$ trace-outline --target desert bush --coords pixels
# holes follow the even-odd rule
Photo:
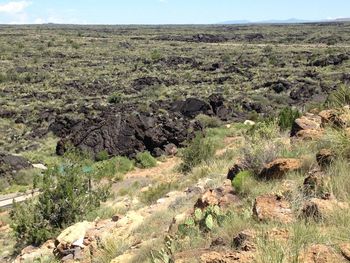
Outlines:
[[[251,141],[255,141],[259,142],[263,140],[268,140],[272,139],[277,138],[279,134],[279,130],[278,123],[274,120],[265,120],[267,121],[258,122],[247,131],[247,135],[249,136],[249,140]]]
[[[70,163],[66,163],[59,166],[47,170],[43,178],[41,189],[41,193],[37,199],[33,199],[20,204],[14,204],[14,208],[11,212],[12,225],[11,225],[17,239],[20,244],[33,244],[38,245],[57,234],[58,231],[71,224],[83,219],[88,212],[98,207],[102,201],[105,201],[109,193],[108,188],[104,187],[93,189],[90,176],[83,172],[83,165],[79,165]]]
[[[350,159],[350,137],[346,130],[340,129],[327,128],[323,136],[317,143],[317,147],[321,149],[322,148],[328,148],[332,150],[338,157],[342,157],[346,159]]]
[[[128,172],[134,169],[134,161],[131,160],[125,157],[118,156],[107,160],[101,161],[94,164],[91,168],[93,171],[95,178],[100,179],[104,177],[107,178],[112,178],[112,177],[116,180],[122,179],[122,176]]]
[[[142,168],[148,168],[155,167],[157,163],[157,160],[149,153],[151,152],[146,151],[145,152],[141,152],[136,155],[136,160],[138,165]]]
[[[242,171],[238,173],[232,181],[232,185],[235,189],[235,190],[239,192],[243,192],[243,190],[253,175],[252,172],[245,170],[247,171]]]
[[[344,85],[344,86],[339,87],[339,88],[331,93],[328,97],[325,103],[328,107],[332,108],[333,107],[341,107],[350,104],[350,88]]]
[[[113,93],[110,97],[109,95],[108,102],[112,104],[117,104],[122,102],[123,97],[121,93],[120,92],[117,92]]]
[[[243,148],[241,153],[242,157],[243,166],[248,170],[253,172],[254,174],[258,174],[266,163],[268,163],[276,159],[280,154],[282,150],[283,146],[278,143],[276,143],[265,141],[260,141],[255,140],[254,143],[250,143]]]
[[[96,156],[96,161],[103,161],[108,160],[109,156],[108,152],[105,150],[101,150],[103,151],[98,152]]]
[[[289,108],[291,107],[287,107],[283,109],[282,110],[279,114],[278,119],[278,123],[279,127],[283,130],[290,130],[295,120],[301,116],[301,114],[297,109]]]
[[[209,116],[204,114],[199,114],[196,118],[196,120],[200,122],[203,126],[205,128],[215,128],[220,126],[221,124],[221,120],[216,117]]]
[[[213,157],[215,153],[215,146],[212,140],[205,138],[204,138],[202,134],[197,134],[195,138],[188,145],[188,146],[181,151],[181,158],[183,162],[182,163],[180,169],[184,172],[186,173],[191,171],[194,167],[202,163],[202,162],[206,162],[213,158]]]
[[[151,59],[155,61],[160,60],[162,57],[162,55],[160,51],[158,50],[153,50],[151,53]]]
[[[140,197],[141,201],[146,204],[151,204],[153,203],[162,197],[173,189],[173,185],[169,183],[161,183],[157,185],[153,187],[152,187],[147,191],[142,193]]]

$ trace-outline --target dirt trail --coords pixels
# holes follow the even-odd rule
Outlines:
[[[178,174],[174,171],[176,167],[181,161],[178,157],[170,157],[172,158],[168,158],[163,162],[158,162],[156,167],[151,168],[147,169],[141,169],[137,168],[133,171],[129,172],[131,173],[126,174],[125,178],[141,177],[154,178],[162,177],[165,175],[174,174]]]

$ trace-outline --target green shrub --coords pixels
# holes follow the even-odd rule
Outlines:
[[[346,105],[350,105],[350,88],[345,86],[341,86],[336,90],[331,93],[328,97],[325,103],[326,105],[327,106],[331,108],[334,107],[342,107]]]
[[[196,118],[196,120],[200,122],[203,126],[203,127],[208,128],[214,128],[218,127],[222,124],[220,120],[216,117],[212,117],[204,114],[199,114]]]
[[[194,167],[202,163],[203,162],[207,162],[214,157],[215,151],[215,146],[212,140],[205,138],[204,138],[202,134],[197,134],[196,136],[188,146],[181,151],[181,160],[182,158],[181,170],[186,173],[191,171]]]
[[[242,192],[244,186],[249,179],[253,176],[252,172],[248,171],[240,171],[235,177],[232,182],[232,186],[239,192]]]
[[[155,61],[160,60],[162,57],[162,55],[160,51],[158,50],[153,50],[151,53],[151,59]]]
[[[169,183],[162,183],[152,187],[147,191],[142,193],[140,197],[141,201],[146,204],[151,204],[153,203],[162,197],[173,189],[173,186]]]
[[[138,163],[140,167],[141,165],[141,168],[148,168],[155,167],[157,163],[156,159],[147,151],[143,152],[141,152],[136,155],[137,165]]]
[[[279,114],[278,119],[278,123],[279,127],[283,130],[290,130],[295,120],[301,116],[301,114],[297,109],[293,109],[289,107],[285,107]]]
[[[116,157],[115,160],[116,162],[117,172],[122,174],[126,174],[128,172],[133,170],[134,168],[134,161],[131,160],[126,157]]]
[[[100,151],[99,153],[97,153],[96,157],[96,161],[102,161],[107,160],[109,159],[109,155],[107,151],[105,150]]]
[[[279,129],[278,125],[276,121],[267,120],[265,121],[259,122],[257,123],[248,130],[247,133],[252,141],[256,141],[260,142],[262,140],[268,140],[273,139],[278,137],[279,133]]]
[[[41,193],[37,199],[32,199],[20,204],[15,203],[11,215],[12,222],[11,226],[14,232],[19,244],[33,244],[38,245],[50,238],[54,237],[59,231],[67,226],[83,219],[88,212],[99,207],[101,201],[105,201],[109,193],[109,188],[103,187],[93,189],[90,176],[83,172],[83,165],[68,163],[64,164],[47,170],[42,181]]]
[[[108,98],[108,102],[112,104],[117,104],[122,102],[123,96],[121,93],[117,92],[115,93],[114,93]]]

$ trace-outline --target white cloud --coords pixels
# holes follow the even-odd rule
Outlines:
[[[0,13],[6,13],[12,15],[18,14],[23,12],[27,7],[31,5],[31,2],[27,1],[12,1],[4,4],[0,4]]]

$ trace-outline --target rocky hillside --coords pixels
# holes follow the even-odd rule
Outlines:
[[[150,168],[134,168],[124,174],[122,181],[113,181],[111,191],[115,194],[82,221],[60,230],[55,236],[38,247],[30,246],[23,249],[16,258],[14,262],[34,262],[37,258],[42,262],[164,262],[204,262],[208,263],[227,262],[259,262],[263,263],[280,262],[350,262],[349,202],[350,193],[348,172],[350,168],[350,106],[340,106],[344,101],[338,102],[332,108],[314,109],[285,125],[287,117],[280,115],[279,119],[230,124],[205,130],[206,137],[197,137],[175,156],[158,159],[157,164]],[[11,231],[6,222],[1,222],[2,243],[6,244]],[[3,251],[2,261],[11,260],[9,251]]]

